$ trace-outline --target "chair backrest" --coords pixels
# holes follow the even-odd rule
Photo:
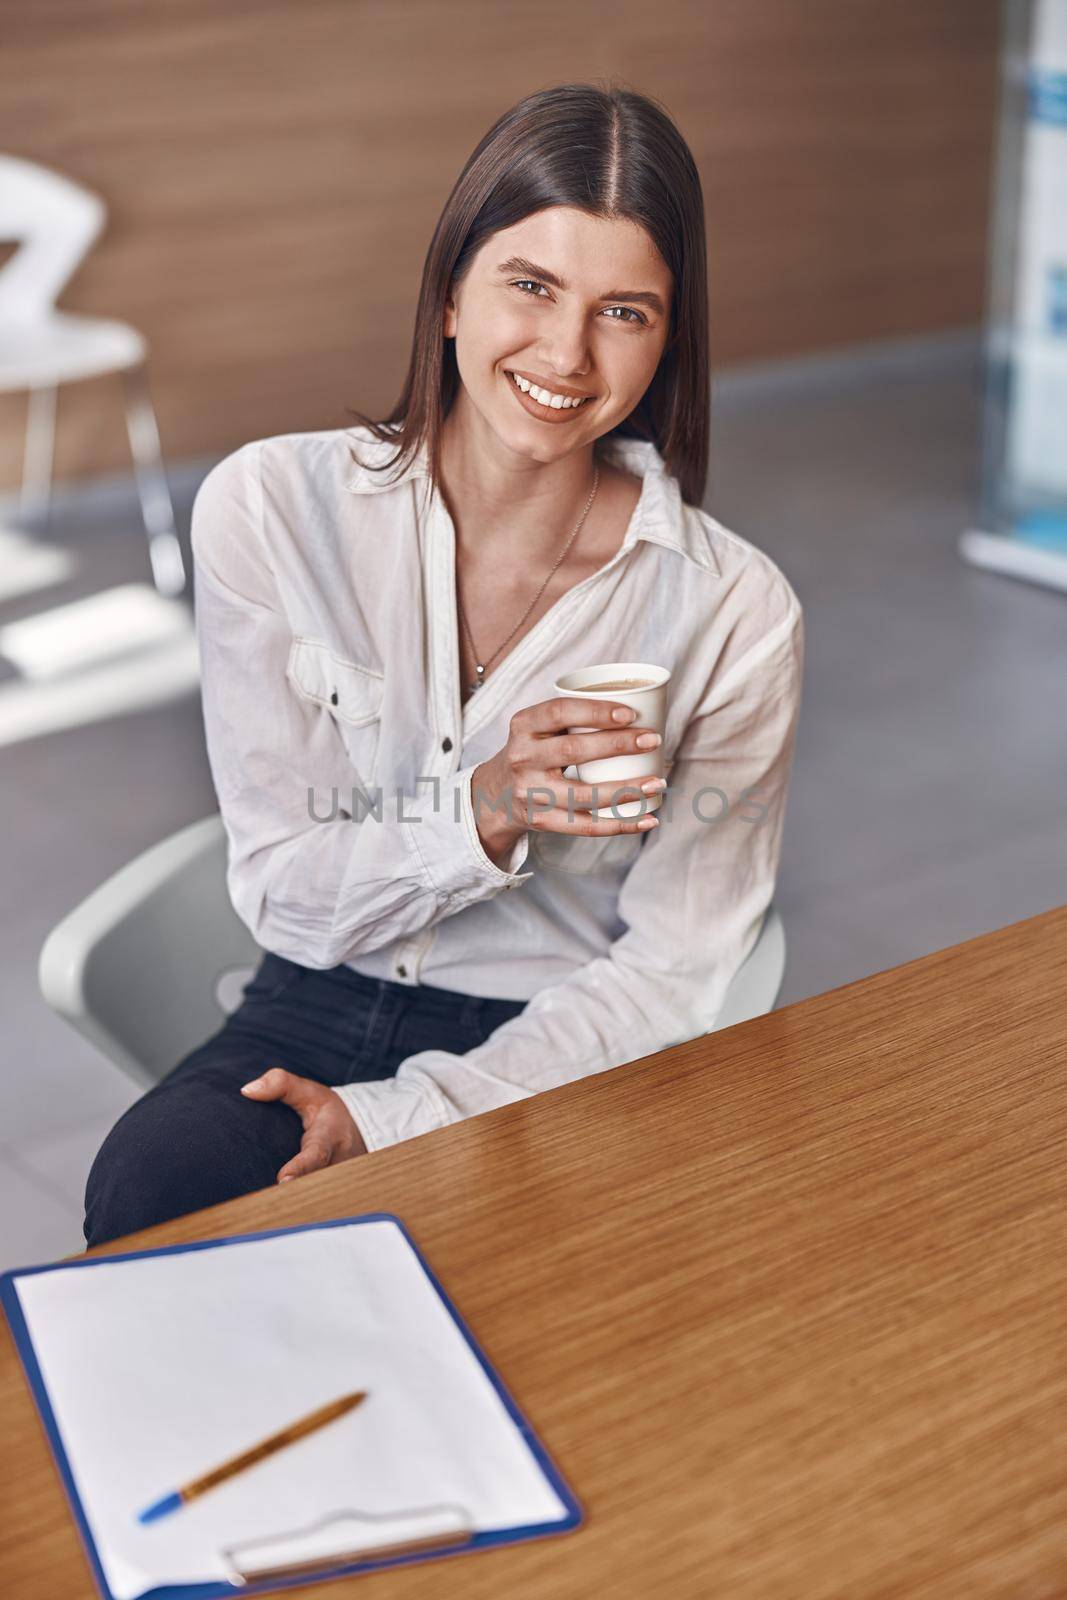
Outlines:
[[[784,977],[786,958],[786,943],[784,927],[778,908],[772,903],[766,910],[758,937],[748,955],[731,981],[711,1031],[716,1032],[768,1013],[775,1007]]]
[[[232,908],[227,887],[227,841],[221,817],[217,812],[176,832],[140,854],[97,888],[52,930],[40,952],[38,972],[41,991],[50,1007],[138,1083],[149,1087],[217,1029],[241,1001],[243,985],[263,954]]]
[[[39,321],[50,315],[60,294],[102,230],[106,217],[105,203],[96,195],[56,171],[15,156],[0,153],[0,241],[18,240],[20,246],[0,270],[0,322],[11,324]]]

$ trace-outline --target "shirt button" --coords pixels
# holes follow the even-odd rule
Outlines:
[[[403,964],[398,964],[396,971],[400,977],[407,977],[407,967]]]
[[[339,699],[337,690],[333,690],[330,697],[332,704],[336,706]]]
[[[447,753],[451,751],[452,747],[452,742],[449,737],[445,737],[442,742],[442,750]]]

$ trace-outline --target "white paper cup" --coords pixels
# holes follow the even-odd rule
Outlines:
[[[557,695],[604,700],[632,707],[638,715],[632,724],[612,724],[617,729],[641,727],[664,734],[668,683],[672,674],[668,668],[644,662],[610,662],[571,671],[558,677],[553,687]],[[618,800],[612,809],[613,791],[652,776],[663,776],[664,748],[662,743],[654,749],[582,762],[575,766],[581,783],[601,785],[598,797],[601,802],[590,814],[602,818],[639,816],[659,807],[663,792],[636,799]],[[650,688],[588,692],[584,685],[630,678],[650,680]],[[605,731],[597,728],[575,725],[568,731],[578,733]]]

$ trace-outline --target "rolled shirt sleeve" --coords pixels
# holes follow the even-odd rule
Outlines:
[[[461,769],[416,796],[385,796],[377,812],[369,802],[316,821],[324,794],[352,795],[356,775],[332,718],[295,693],[287,678],[287,664],[296,628],[282,606],[263,542],[257,442],[227,456],[204,478],[194,503],[192,526],[196,618],[206,750],[228,842],[227,886],[235,910],[261,947],[311,968],[330,968],[428,927],[531,876],[520,873],[529,847],[525,833],[510,852],[505,869],[496,865],[481,847],[471,799],[472,767]]]
[[[717,682],[714,676],[676,751],[660,826],[648,835],[621,888],[617,911],[627,930],[606,953],[536,993],[522,1013],[497,1028],[488,1040],[462,1055],[430,1048],[402,1061],[395,1077],[337,1088],[371,1151],[650,1054],[713,1029],[731,982],[758,938],[775,887],[801,695],[804,646],[803,612],[787,585],[788,610]]]

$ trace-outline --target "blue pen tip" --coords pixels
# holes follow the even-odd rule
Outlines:
[[[182,1503],[180,1493],[174,1492],[162,1498],[138,1514],[138,1521],[143,1524],[149,1523],[161,1517],[178,1508]]]

